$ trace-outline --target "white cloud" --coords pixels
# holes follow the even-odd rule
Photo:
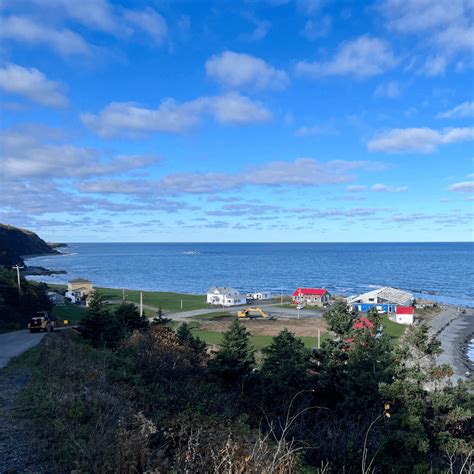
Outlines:
[[[374,97],[384,97],[388,98],[393,99],[400,97],[401,93],[399,83],[396,81],[390,81],[388,82],[379,84],[374,92]]]
[[[272,26],[271,22],[267,20],[259,20],[250,16],[249,20],[256,26],[250,33],[242,33],[239,37],[242,41],[253,42],[258,41],[266,37]]]
[[[346,187],[346,191],[353,193],[356,193],[361,192],[367,189],[367,186],[363,185],[351,185],[353,186],[348,186]]]
[[[27,68],[14,64],[10,64],[0,69],[0,88],[6,92],[20,95],[40,104],[53,107],[63,107],[67,105],[68,101],[61,91],[61,85],[57,82],[49,80],[42,72],[34,68]]]
[[[418,35],[420,39],[420,45],[428,49],[429,55],[423,54],[423,65],[420,71],[428,75],[438,75],[443,73],[448,64],[457,55],[466,53],[472,56],[472,39],[474,35],[473,17],[474,13],[474,4],[468,0],[454,0],[434,2],[430,0],[385,0],[379,4],[382,12],[386,18],[388,29],[404,34]]]
[[[324,135],[338,135],[339,131],[331,120],[327,123],[323,124],[318,124],[311,126],[303,126],[294,131],[294,135],[301,137],[312,137]]]
[[[91,148],[77,147],[69,144],[44,142],[37,136],[40,131],[33,133],[27,130],[7,129],[0,132],[0,148],[1,152],[0,161],[3,179],[10,178],[18,179],[23,178],[45,178],[52,179],[57,178],[88,177],[113,174],[118,174],[151,165],[157,161],[155,158],[143,156],[120,156],[107,160],[102,159],[97,151]]]
[[[330,16],[325,16],[320,19],[313,19],[307,20],[303,29],[300,34],[310,41],[315,41],[319,38],[327,36],[331,29],[332,21]]]
[[[179,173],[168,175],[157,181],[131,180],[96,181],[81,183],[78,189],[83,192],[106,193],[137,194],[163,193],[167,195],[190,194],[207,194],[239,189],[245,186],[316,186],[330,184],[348,183],[354,179],[352,172],[358,169],[373,171],[381,168],[378,164],[365,161],[356,161],[352,162],[339,160],[322,163],[310,158],[301,158],[292,162],[284,161],[275,161],[259,166],[250,167],[243,171],[232,173]]]
[[[396,63],[389,44],[384,40],[367,36],[362,36],[354,40],[343,43],[339,48],[333,59],[327,62],[312,62],[302,61],[296,64],[296,73],[301,76],[315,77],[345,75],[352,75],[358,78],[364,78],[379,75],[392,68]]]
[[[397,187],[388,185],[380,184],[376,184],[371,187],[372,192],[373,191],[378,192],[384,192],[395,193],[404,192],[408,190],[408,187],[406,186]]]
[[[166,39],[168,32],[167,24],[164,18],[157,12],[150,8],[146,8],[145,10],[141,11],[126,10],[124,13],[124,17],[131,26],[149,35],[157,44],[161,44]]]
[[[448,190],[458,192],[474,192],[474,181],[464,181],[466,182],[461,182],[453,184],[454,185],[449,186]]]
[[[10,16],[2,19],[2,24],[0,30],[0,37],[31,45],[44,44],[48,45],[62,55],[86,55],[91,53],[89,45],[77,34],[67,29],[50,27],[41,24],[37,21],[26,17]]]
[[[271,119],[271,114],[261,103],[252,101],[248,98],[236,93],[229,93],[220,96],[204,97],[179,104],[172,99],[165,99],[157,109],[144,108],[130,102],[122,103],[111,103],[96,115],[92,114],[82,114],[81,119],[85,125],[91,128],[100,136],[109,137],[122,134],[133,136],[148,132],[182,133],[198,124],[204,115],[208,114],[221,123],[241,125],[251,123],[265,122]]]
[[[419,128],[393,129],[380,134],[369,141],[368,146],[369,151],[394,152],[408,152],[431,153],[435,151],[439,145],[447,144],[471,140],[474,138],[474,129],[470,128],[448,128],[440,131],[425,127]]]
[[[247,87],[258,90],[269,89],[283,89],[287,86],[289,81],[286,73],[273,67],[262,59],[246,54],[237,53],[230,51],[225,51],[219,55],[215,55],[207,60],[205,66],[207,75],[226,87],[235,88]]]
[[[447,111],[438,114],[436,118],[442,118],[447,119],[451,118],[455,118],[474,117],[474,101],[467,102],[462,103]]]

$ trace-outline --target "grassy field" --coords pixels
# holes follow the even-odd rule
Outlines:
[[[157,292],[143,291],[143,304],[157,308],[161,307],[164,312],[176,312],[200,309],[213,307],[205,302],[205,295],[184,294],[168,292]],[[122,300],[123,294],[122,289],[96,288],[99,293],[103,295],[105,299],[114,300]],[[140,299],[140,291],[134,290],[125,290],[125,300],[139,304]]]
[[[384,332],[389,335],[392,339],[396,341],[397,340],[404,334],[406,327],[406,326],[394,322],[388,319],[387,315],[383,316],[381,322],[384,328]]]
[[[191,328],[194,335],[197,336],[203,340],[209,345],[218,345],[221,343],[223,335],[219,332],[214,332],[202,330],[197,325]],[[265,347],[271,344],[274,336],[258,335],[256,336],[252,336],[251,339],[252,343],[256,350],[260,350]],[[311,336],[302,336],[298,338],[300,338],[304,343],[306,347],[311,348],[316,347],[317,343],[317,337]],[[321,337],[321,343],[325,336],[326,337],[324,333]]]
[[[83,316],[86,309],[77,305],[68,303],[64,305],[54,306],[52,313],[54,316],[61,320],[68,320],[70,324],[74,324],[78,323]]]

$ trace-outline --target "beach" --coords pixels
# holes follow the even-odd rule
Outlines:
[[[470,308],[462,308],[466,313],[462,313],[456,306],[443,306],[443,310],[431,320],[429,322],[430,328],[430,333],[441,341],[441,345],[443,352],[437,357],[436,361],[437,365],[448,364],[453,368],[453,374],[450,379],[453,383],[460,379],[467,380],[473,376],[474,364],[467,357],[467,346],[474,333],[474,310]]]

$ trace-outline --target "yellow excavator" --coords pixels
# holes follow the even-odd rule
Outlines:
[[[249,307],[237,312],[238,319],[239,318],[251,318],[251,319],[260,317],[264,318],[273,319],[270,315],[258,307]]]

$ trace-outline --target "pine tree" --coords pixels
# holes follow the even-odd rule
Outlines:
[[[124,334],[123,328],[115,316],[106,306],[103,301],[103,297],[95,291],[91,296],[85,316],[80,320],[80,331],[82,336],[86,339],[90,340],[95,347],[116,347],[118,343]]]
[[[139,312],[136,306],[132,303],[124,303],[119,306],[115,309],[114,314],[118,321],[123,327],[126,332],[132,332],[136,330],[146,329],[149,325],[148,320],[145,316],[140,316]]]
[[[223,340],[220,349],[215,358],[210,363],[210,371],[222,378],[224,382],[231,385],[240,384],[244,376],[249,374],[255,365],[255,351],[251,343],[250,334],[245,327],[241,326],[238,319],[234,319],[229,328],[223,335]]]
[[[206,343],[198,337],[193,335],[190,328],[188,324],[184,322],[178,328],[176,334],[179,340],[187,344],[194,350],[199,353],[204,353],[206,349]]]
[[[263,349],[264,360],[261,372],[269,382],[271,391],[277,391],[282,395],[289,392],[292,393],[303,389],[307,380],[307,373],[310,366],[310,361],[311,353],[304,345],[304,343],[285,328],[278,335],[274,337],[271,345]]]
[[[327,322],[329,329],[334,332],[338,336],[342,338],[346,336],[351,332],[356,316],[349,309],[345,302],[339,301],[334,305],[324,312],[324,318]]]

